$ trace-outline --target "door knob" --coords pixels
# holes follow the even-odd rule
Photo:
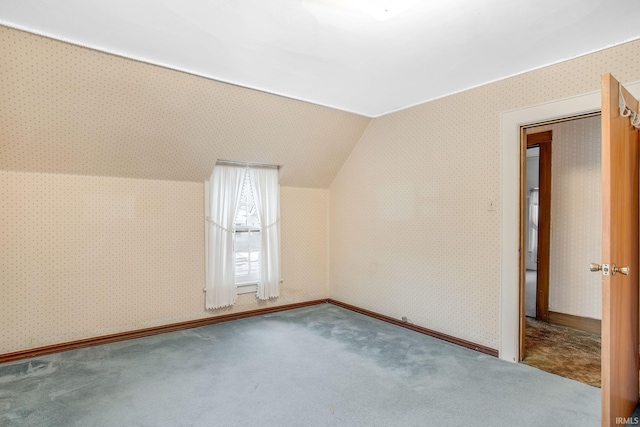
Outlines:
[[[614,263],[612,266],[612,273],[614,274],[619,273],[624,275],[628,275],[629,273],[629,268],[627,267],[617,267]]]
[[[590,270],[591,272],[595,272],[602,271],[602,275],[605,276],[609,276],[610,274],[610,265],[608,264],[602,264],[602,265],[595,263],[590,263]]]
[[[614,264],[611,265],[607,264],[602,264],[602,265],[595,263],[590,263],[590,271],[595,272],[602,271],[604,276],[608,276],[610,273],[614,275],[618,273],[625,275],[629,274],[629,267],[618,267]]]

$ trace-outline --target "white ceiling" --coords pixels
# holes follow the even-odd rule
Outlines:
[[[0,24],[218,80],[373,117],[640,37],[640,2],[635,0],[270,0],[67,0],[0,0]],[[398,2],[407,4],[404,12]]]

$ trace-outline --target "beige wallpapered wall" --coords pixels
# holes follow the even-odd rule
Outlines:
[[[47,38],[0,26],[0,171],[0,264],[2,268],[0,310],[0,353],[215,315],[327,297],[328,252],[327,227],[328,186],[371,119],[361,116],[243,88],[87,49]],[[216,159],[252,161],[283,165],[280,175],[282,207],[282,288],[279,299],[259,304],[253,294],[241,295],[232,310],[204,311],[204,237],[203,182],[208,179]]]
[[[602,73],[611,72],[622,82],[640,81],[640,41],[619,46],[430,102],[373,120],[330,187],[330,294],[333,298],[397,318],[404,316],[418,325],[494,348],[499,346],[500,255],[499,251],[500,215],[500,112],[598,90]],[[490,199],[497,199],[497,211],[489,211]]]
[[[112,55],[0,26],[0,170],[88,175],[199,182],[208,180],[213,166],[218,159],[258,162],[283,165],[280,174],[280,185],[294,187],[327,188],[369,122],[369,118],[333,109],[244,88]]]
[[[528,129],[528,133],[549,130],[553,131],[552,156],[551,244],[550,249],[549,310],[579,316],[601,319],[602,296],[601,291],[601,276],[590,272],[587,266],[601,258],[602,250],[601,232],[602,227],[601,164],[601,120],[598,116]]]
[[[281,187],[282,265],[284,281],[280,299],[257,303],[254,293],[242,295],[231,310],[204,311],[204,211],[203,184],[198,183],[0,171],[0,290],[0,354],[35,347],[273,305],[278,305],[327,297],[327,190]]]
[[[214,82],[0,27],[0,78],[8,92],[0,100],[0,264],[2,268],[0,310],[0,353],[264,306],[330,297],[394,317],[406,316],[416,324],[497,349],[498,343],[500,185],[499,180],[499,118],[502,111],[597,90],[601,73],[611,71],[622,81],[640,80],[640,42],[626,44],[371,120],[358,116]],[[203,183],[217,157],[283,164],[281,197],[283,289],[279,300],[258,304],[252,294],[242,295],[234,308],[213,313],[203,310]],[[327,187],[340,169],[329,190],[291,187]],[[489,200],[497,200],[497,210],[489,211]]]

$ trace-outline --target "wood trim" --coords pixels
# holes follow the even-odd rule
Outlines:
[[[599,107],[594,111],[584,113],[576,114],[571,114],[555,119],[545,120],[538,122],[530,123],[525,126],[525,129],[529,129],[544,126],[561,123],[592,117],[601,116],[601,111]]]
[[[550,260],[550,236],[551,208],[552,198],[551,194],[552,172],[552,145],[551,140],[540,143],[539,189],[538,232],[538,248],[537,293],[536,314],[537,320],[548,322],[549,292]]]
[[[526,196],[525,198],[527,184],[526,177],[526,165],[527,161],[526,152],[527,148],[526,143],[526,128],[520,127],[520,178],[520,186],[519,221],[518,236],[519,240],[518,263],[519,272],[518,276],[519,284],[518,288],[519,322],[519,344],[518,361],[522,361],[526,356],[526,345],[524,337],[526,337],[526,303],[525,299],[526,293],[526,250],[525,252],[527,227],[525,223],[526,214],[524,210],[529,208],[526,205]]]
[[[549,311],[549,323],[569,327],[594,334],[601,335],[601,320],[562,313]]]
[[[527,148],[540,146],[539,183],[538,239],[537,283],[536,304],[536,319],[548,323],[549,291],[550,247],[551,199],[551,195],[552,131],[547,131],[527,135]]]
[[[8,353],[0,354],[0,363],[12,361],[98,345],[145,337],[159,334],[210,325],[283,311],[293,309],[328,303],[383,321],[390,323],[424,334],[496,357],[498,357],[498,351],[494,349],[477,344],[445,334],[422,327],[354,306],[331,299],[320,299],[311,301],[264,308],[242,312],[176,323],[131,331],[101,336]]]
[[[159,326],[79,340],[8,353],[0,354],[0,363],[2,363],[75,349],[121,341],[155,335],[159,334],[204,326],[283,311],[293,309],[327,303],[327,299],[316,300],[285,305],[262,308],[243,312],[228,314]]]
[[[550,231],[551,163],[551,151],[552,131],[547,131],[527,134],[527,129],[520,127],[520,200],[519,255],[519,349],[518,360],[522,361],[526,356],[526,321],[525,304],[526,282],[526,240],[527,224],[525,224],[526,198],[526,149],[540,146],[539,185],[539,203],[542,208],[539,212],[538,245],[538,265],[536,303],[536,319],[548,322],[549,270]],[[545,250],[540,250],[544,246]]]
[[[526,344],[524,338],[526,335],[526,309],[525,300],[527,280],[526,271],[526,243],[525,236],[527,229],[525,222],[526,218],[525,211],[527,208],[526,204],[527,184],[527,133],[525,128],[520,127],[520,199],[518,217],[518,226],[519,224],[518,236],[518,332],[519,344],[518,361],[522,361],[525,357],[526,353]]]
[[[496,357],[498,357],[498,350],[494,349],[471,342],[432,330],[410,323],[371,311],[364,309],[332,299],[328,299],[328,303],[371,317],[392,324],[445,341],[483,353]]]
[[[527,144],[527,148],[532,148],[537,146],[543,143],[550,143],[552,140],[552,131],[548,130],[550,131],[546,131],[534,133],[528,133],[526,142]]]

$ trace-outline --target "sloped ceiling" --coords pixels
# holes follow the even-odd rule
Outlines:
[[[232,85],[96,51],[9,28],[0,26],[0,169],[4,170],[202,182],[208,178],[217,159],[267,163],[282,165],[280,183],[285,186],[327,188],[371,120],[362,116]]]
[[[266,0],[0,0],[0,24],[6,25],[97,49],[247,87],[374,117],[479,85],[634,39],[640,37],[640,8],[637,0]]]

